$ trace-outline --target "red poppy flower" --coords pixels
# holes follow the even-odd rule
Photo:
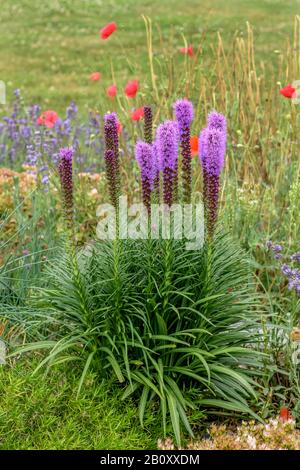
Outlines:
[[[191,58],[193,55],[193,46],[191,45],[187,46],[189,47],[184,47],[180,48],[180,52],[184,54],[188,54]]]
[[[117,125],[117,130],[119,135],[121,134],[123,129],[123,126],[118,120]]]
[[[116,96],[117,92],[117,87],[116,85],[112,85],[107,88],[107,96],[111,97],[109,98],[114,98]]]
[[[198,155],[199,141],[198,136],[191,136],[190,140],[191,154],[193,156],[194,156]]]
[[[55,123],[58,119],[58,115],[55,111],[51,110],[49,110],[42,113],[37,120],[37,124],[40,125],[44,125],[48,128],[53,128],[53,127]]]
[[[292,416],[288,408],[286,407],[282,407],[280,410],[280,420],[284,422],[288,421],[292,419]]]
[[[139,87],[139,84],[137,80],[130,80],[125,87],[125,95],[128,97],[133,98],[135,97]]]
[[[107,39],[110,35],[116,31],[117,27],[116,23],[114,22],[108,23],[105,27],[100,30],[100,37],[103,39]]]
[[[142,107],[137,109],[131,113],[131,118],[133,121],[137,121],[141,119],[144,115],[144,107]]]
[[[91,81],[96,81],[100,80],[101,76],[100,72],[94,72],[89,76],[91,77],[89,77]]]
[[[284,87],[285,88],[280,89],[280,94],[281,94],[285,97],[291,99],[296,91],[296,89],[290,84],[289,84]]]

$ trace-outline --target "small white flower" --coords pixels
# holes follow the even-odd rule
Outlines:
[[[256,449],[257,445],[256,442],[256,438],[252,436],[248,435],[247,438],[247,445],[248,445],[250,449]]]

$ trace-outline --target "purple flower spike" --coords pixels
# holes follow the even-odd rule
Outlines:
[[[224,165],[225,150],[225,146],[224,142],[226,134],[220,130],[213,128],[208,128],[206,134],[206,148],[205,169],[207,181],[206,196],[205,196],[207,207],[207,224],[209,237],[212,238],[217,219],[219,192],[219,184],[220,174]]]
[[[166,168],[174,169],[178,158],[178,151],[179,139],[178,126],[175,121],[166,121],[157,128],[157,139],[156,143],[159,156],[160,167],[162,171]]]
[[[155,167],[155,171],[153,185],[153,189],[154,201],[159,204],[160,198],[160,170],[161,170],[160,166],[160,162],[157,144],[156,140],[152,145],[154,163]]]
[[[141,178],[143,202],[147,210],[149,214],[151,210],[151,192],[153,188],[153,185],[156,172],[156,166],[155,157],[152,145],[141,141],[136,143],[135,151],[135,155],[141,171]]]
[[[175,176],[178,157],[178,151],[179,139],[178,124],[173,121],[166,121],[160,125],[157,130],[157,148],[159,157],[160,167],[163,173],[163,199],[165,204],[171,206],[173,200],[173,196],[174,174]]]
[[[113,112],[114,113],[107,113],[104,117],[104,131],[105,139],[106,151],[111,150],[113,153],[113,158],[111,164],[111,171],[113,172],[111,176],[107,174],[109,185],[114,184],[114,189],[110,188],[110,192],[116,194],[115,203],[116,205],[118,201],[117,195],[118,196],[120,185],[119,160],[119,149],[118,126],[118,121],[117,114]]]
[[[109,113],[105,114],[104,119],[104,127],[105,133],[106,149],[109,150],[113,150],[116,158],[118,158],[119,150],[118,127],[118,123],[117,114],[113,112],[114,113]]]
[[[59,160],[58,170],[60,178],[62,194],[62,202],[66,220],[68,228],[71,229],[73,228],[73,186],[72,165],[74,150],[71,148],[62,148],[59,153],[60,161]]]
[[[149,106],[145,106],[144,109],[144,136],[145,142],[149,143],[147,144],[152,144],[153,134],[153,119],[152,108]]]
[[[225,148],[226,134],[220,130],[213,128],[208,128],[206,135],[206,146],[205,169],[209,175],[219,176],[222,170],[224,165],[225,153]]]
[[[227,136],[226,131],[226,120],[224,116],[214,111],[209,115],[207,128],[202,129],[199,138],[199,158],[202,166],[203,176],[203,197],[207,222],[208,236],[212,239],[215,226],[217,220],[220,178],[220,174],[224,166],[225,155],[226,151],[226,140]]]
[[[191,168],[191,159],[190,138],[191,134],[190,129],[191,124],[194,115],[192,103],[188,99],[183,99],[175,102],[174,107],[176,119],[178,123],[180,138],[180,144],[182,156],[182,173],[183,183],[184,203],[191,203],[191,187],[192,183]]]
[[[176,119],[178,123],[179,127],[179,132],[181,133],[185,128],[190,126],[193,120],[194,116],[193,105],[189,100],[185,99],[182,99],[175,102],[174,107]]]
[[[227,125],[225,116],[215,111],[213,111],[208,115],[208,119],[207,123],[209,128],[212,128],[217,129],[225,133],[227,132]]]
[[[117,195],[116,180],[115,169],[114,152],[111,150],[107,150],[106,149],[104,159],[105,157],[106,176],[108,185],[108,189],[110,196],[111,202],[115,208],[116,206],[117,208],[117,199],[118,193]]]
[[[205,168],[206,162],[207,151],[206,147],[206,142],[207,128],[203,128],[200,133],[199,138],[199,159],[203,169]]]
[[[205,212],[207,212],[207,203],[208,189],[208,185],[209,177],[206,169],[207,147],[207,143],[206,139],[207,133],[207,128],[203,128],[199,136],[199,159],[202,167],[203,185],[203,199]]]

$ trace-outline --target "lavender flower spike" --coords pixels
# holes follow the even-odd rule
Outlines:
[[[174,107],[176,119],[178,123],[180,138],[180,142],[182,157],[182,173],[183,183],[184,203],[190,203],[191,199],[191,187],[192,183],[191,168],[191,159],[190,136],[191,136],[190,127],[194,116],[193,107],[192,103],[188,99],[183,99],[175,102]]]
[[[155,158],[152,145],[141,141],[138,141],[135,148],[135,153],[136,159],[140,167],[141,173],[142,194],[143,198],[143,202],[149,214],[151,211],[151,192],[153,188],[153,184],[156,172],[156,165]]]
[[[62,148],[59,153],[60,161],[58,166],[58,170],[60,178],[62,195],[62,203],[64,211],[68,229],[73,230],[73,184],[72,167],[72,163],[74,152],[73,148]]]
[[[178,158],[179,135],[177,122],[172,121],[166,121],[160,125],[157,130],[157,139],[156,143],[159,159],[159,165],[163,173],[163,200],[165,204],[171,206],[173,199],[173,193],[174,175]]]

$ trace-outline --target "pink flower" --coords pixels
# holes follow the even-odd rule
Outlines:
[[[117,94],[117,86],[115,85],[110,85],[107,89],[107,96],[111,98],[114,98]]]
[[[91,77],[89,77],[91,81],[99,81],[101,77],[101,76],[100,72],[94,72],[89,76]]]
[[[131,113],[131,118],[133,121],[137,121],[141,119],[144,115],[144,107],[142,107],[137,109]]]
[[[48,128],[53,128],[53,127],[55,123],[58,119],[58,115],[55,111],[51,110],[49,110],[42,113],[37,120],[37,124],[40,125],[44,125]]]
[[[132,80],[128,82],[125,87],[125,95],[128,97],[133,98],[135,97],[139,87],[139,82],[136,80]]]
[[[193,55],[193,47],[194,46],[190,45],[187,47],[183,47],[179,49],[181,53],[186,54],[188,54],[191,58]]]
[[[110,35],[116,31],[117,27],[116,23],[114,22],[108,23],[105,27],[100,30],[100,37],[103,39],[107,39]]]

